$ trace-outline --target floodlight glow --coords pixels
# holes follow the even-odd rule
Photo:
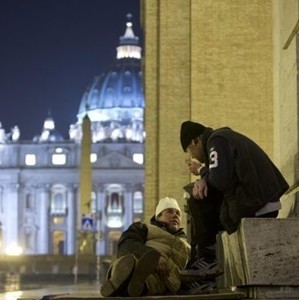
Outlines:
[[[14,256],[18,256],[22,254],[23,253],[23,249],[18,245],[14,243],[14,244],[9,245],[6,249],[5,252],[7,255]]]
[[[123,224],[122,219],[118,216],[112,216],[108,218],[107,226],[111,228],[119,228],[123,226]]]
[[[9,292],[5,293],[4,299],[7,300],[14,300],[18,299],[22,296],[23,292],[24,291],[12,291],[14,292]]]

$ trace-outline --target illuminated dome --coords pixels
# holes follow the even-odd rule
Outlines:
[[[95,77],[92,82],[83,95],[79,108],[76,124],[71,125],[69,133],[71,139],[81,141],[81,126],[83,118],[87,113],[91,122],[92,138],[93,142],[106,141],[143,142],[144,138],[143,119],[145,102],[142,83],[141,60],[141,50],[138,37],[134,34],[130,15],[128,13],[125,34],[120,37],[117,52],[116,60],[113,65],[100,75]]]

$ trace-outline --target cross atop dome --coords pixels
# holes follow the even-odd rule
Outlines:
[[[134,16],[130,13],[129,13],[126,15],[127,19],[126,26],[126,30],[124,35],[120,37],[119,41],[119,45],[121,46],[124,45],[128,45],[132,46],[134,45],[139,46],[139,38],[136,36],[135,35],[133,29],[133,24],[131,20],[133,17]]]

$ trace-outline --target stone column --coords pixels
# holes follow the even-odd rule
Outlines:
[[[130,184],[126,184],[124,194],[124,205],[125,213],[124,220],[125,222],[124,227],[126,228],[132,223],[133,219],[133,196],[132,185]]]
[[[67,217],[67,222],[66,243],[66,253],[67,255],[71,255],[75,254],[76,250],[76,234],[77,230],[76,219],[77,209],[76,211],[77,204],[76,206],[75,191],[76,187],[74,184],[73,186],[69,185],[67,191],[67,208],[68,212]]]
[[[19,213],[20,215],[18,201],[19,203],[19,187],[21,186],[17,183],[6,184],[5,188],[6,192],[4,192],[4,213],[3,215],[4,219],[3,224],[6,224],[5,229],[3,233],[3,246],[4,252],[8,248],[15,246],[22,246],[20,244],[18,232],[19,232]]]
[[[49,254],[49,241],[50,237],[49,218],[49,198],[50,200],[49,191],[49,186],[50,185],[46,184],[44,185],[40,185],[38,195],[39,193],[39,207],[38,228],[39,228],[37,236],[37,253],[40,254]]]
[[[106,219],[106,215],[104,214],[105,204],[105,197],[104,188],[102,184],[99,184],[96,191],[97,195],[96,199],[97,215],[96,227],[97,235],[97,241],[98,239],[96,250],[97,255],[103,255],[105,254],[106,242],[106,234],[105,229]]]

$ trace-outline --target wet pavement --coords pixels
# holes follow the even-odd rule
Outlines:
[[[42,284],[36,284],[32,283],[34,284],[23,286],[13,285],[9,286],[1,287],[0,300],[34,299],[41,299],[43,296],[48,295],[58,294],[65,295],[75,295],[81,297],[100,297],[99,289],[99,285],[96,283],[88,283],[66,284],[68,285],[60,284],[54,284],[50,285]]]
[[[112,298],[106,297],[102,297],[99,292],[99,285],[95,283],[77,283],[79,284],[63,285],[64,284],[41,286],[30,289],[17,289],[0,293],[0,300],[48,300],[51,298],[42,298],[49,295],[58,296],[56,300],[96,300],[100,298],[104,300],[109,300]],[[244,293],[238,293],[230,291],[215,291],[215,293],[192,295],[173,295],[138,297],[115,297],[114,300],[141,300],[146,299],[159,300],[176,300],[180,299],[185,300],[225,300],[248,299]]]
[[[0,282],[0,300],[50,300],[51,298],[45,296],[59,296],[56,300],[96,300],[100,298],[104,300],[109,300],[110,298],[101,296],[99,291],[100,289],[100,284],[97,280],[91,281],[79,281],[60,279],[56,277],[54,282],[49,280],[45,281],[40,278],[26,283],[20,283],[20,276],[12,274],[12,275],[6,277],[5,284]],[[178,295],[150,296],[144,297],[145,296],[135,297],[116,297],[115,300],[119,299],[124,300],[160,299],[167,300],[187,299],[202,300],[214,300],[218,299],[220,300],[245,299],[245,294],[233,292],[231,290],[219,291],[216,290],[205,294],[199,293],[200,294]]]

